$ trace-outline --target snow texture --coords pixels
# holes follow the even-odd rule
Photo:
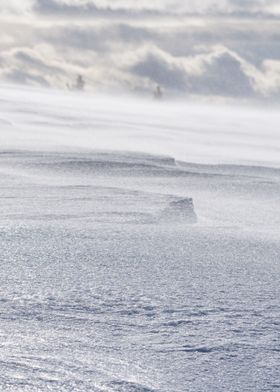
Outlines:
[[[0,240],[1,244],[0,297],[0,390],[15,392],[55,391],[196,392],[276,391],[280,388],[279,347],[280,159],[279,112],[267,109],[196,105],[185,102],[146,102],[124,97],[97,97],[85,94],[2,86],[0,90]],[[184,219],[191,216],[192,225]]]

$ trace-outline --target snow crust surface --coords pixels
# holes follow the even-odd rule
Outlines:
[[[280,114],[276,110],[198,105],[188,103],[146,102],[124,97],[105,97],[30,89],[26,87],[2,86],[0,92],[0,240],[1,247],[0,294],[0,389],[4,391],[75,391],[192,392],[275,391],[280,388],[279,357],[280,189],[280,136],[278,128]],[[172,202],[189,197],[193,198],[198,223],[157,222],[153,219]]]

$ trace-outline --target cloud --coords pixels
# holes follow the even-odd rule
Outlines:
[[[261,15],[262,14],[273,15],[278,16],[280,12],[279,4],[279,0],[228,0],[229,7],[231,8],[231,12],[235,12],[240,14],[244,13],[248,13]]]
[[[40,29],[40,38],[63,50],[68,48],[79,51],[95,51],[105,55],[107,52],[112,51],[114,46],[122,46],[127,50],[130,45],[134,46],[145,44],[156,39],[157,34],[145,28],[132,26],[127,24],[115,24],[110,26],[106,25],[97,26],[91,25],[86,27],[69,25],[52,29],[52,31]]]
[[[110,0],[35,0],[33,10],[38,13],[46,13],[54,15],[73,16],[82,16],[86,17],[95,16],[112,16],[119,17],[137,15],[174,15],[214,15],[233,15],[246,16],[250,15],[257,16],[263,15],[280,16],[280,6],[278,0],[194,0],[191,2],[183,2],[180,0],[154,0],[153,2],[145,0],[138,2],[134,0],[114,0],[114,3]]]
[[[1,71],[2,77],[9,81],[25,83],[31,82],[31,84],[47,86],[53,86],[57,85],[64,86],[68,79],[67,74],[80,71],[79,67],[74,67],[64,62],[54,58],[54,54],[51,47],[43,46],[34,47],[34,49],[26,48],[18,48],[7,51],[1,53],[0,57]]]
[[[137,76],[149,81],[149,85],[159,84],[166,88],[192,94],[229,96],[235,97],[242,96],[249,97],[256,93],[255,69],[252,65],[250,66],[242,59],[234,53],[225,48],[213,48],[213,50],[205,54],[187,58],[177,57],[173,57],[158,50],[150,49],[142,58],[138,59],[134,65],[129,68],[130,72]]]
[[[142,85],[152,87],[156,84],[160,84],[167,90],[171,90],[183,93],[193,94],[205,96],[216,96],[238,98],[259,98],[279,95],[280,91],[280,61],[265,61],[259,68],[249,62],[236,53],[223,46],[217,46],[212,48],[207,52],[193,56],[187,57],[172,57],[171,55],[152,47],[140,52],[135,55],[134,63],[129,67],[129,71],[137,78],[138,88]]]
[[[247,63],[237,55],[225,49],[220,52],[212,54],[210,57],[204,60],[204,70],[202,74],[192,79],[191,88],[194,93],[210,95],[215,95],[237,97],[248,97],[253,96],[256,92],[253,74],[247,71],[245,64]]]
[[[35,0],[1,0],[0,10],[0,14],[7,13],[21,15],[25,13],[34,13],[43,17],[47,16],[75,18],[109,17],[114,18],[154,16],[158,15],[162,17],[166,16],[187,15],[214,16],[236,15],[240,17],[245,16],[261,17],[263,16],[279,18],[280,14],[280,7],[279,0],[193,0],[184,2],[180,0],[143,0],[139,1],[131,0]]]
[[[77,17],[82,15],[87,16],[94,16],[92,15],[103,13],[101,9],[98,8],[95,4],[91,2],[85,3],[70,3],[53,0],[36,0],[36,1],[33,7],[34,12],[42,14],[61,15],[65,17],[69,16],[73,16]]]
[[[134,6],[130,7],[125,6],[116,7],[113,3],[107,4],[97,3],[93,1],[73,1],[51,0],[36,0],[33,6],[33,12],[40,15],[66,18],[64,17],[73,18],[84,18],[88,19],[93,18],[111,18],[120,19],[125,18],[154,16],[158,16],[159,10],[149,8],[140,8]]]
[[[139,62],[131,68],[131,72],[139,76],[147,78],[156,83],[168,88],[174,89],[181,90],[185,89],[187,84],[186,80],[186,76],[184,70],[177,66],[169,63],[165,61],[160,61],[160,59],[150,53],[144,60]]]
[[[190,94],[244,97],[276,96],[280,92],[279,68],[280,48],[278,43],[280,38],[277,0],[194,0],[190,3],[179,0],[113,0],[2,0],[0,7],[0,29],[1,33],[0,52],[0,75],[2,79],[59,87],[63,88],[74,80],[78,72],[83,74],[87,82],[87,89],[116,88],[151,91],[155,84],[161,84],[167,92]]]
[[[6,15],[8,14],[12,14],[21,16],[21,15],[30,13],[32,10],[34,3],[35,0],[20,0],[22,1],[14,0],[1,0],[0,9],[0,15],[2,14]]]
[[[82,73],[86,79],[88,88],[123,88],[133,90],[152,90],[156,84],[162,85],[166,91],[188,94],[231,97],[258,97],[278,94],[280,90],[280,63],[276,60],[266,60],[259,66],[254,65],[234,51],[222,45],[216,45],[209,47],[201,47],[191,54],[175,55],[158,47],[154,44],[155,38],[152,33],[147,32],[142,36],[142,30],[135,29],[135,34],[126,39],[127,31],[134,31],[132,27],[123,25],[116,25],[113,31],[107,27],[79,30],[80,36],[75,28],[58,31],[54,31],[54,37],[50,36],[48,43],[37,44],[32,47],[19,47],[2,51],[0,57],[1,78],[11,81],[61,87],[71,84],[78,73]],[[44,29],[38,36],[40,41],[48,31]],[[139,49],[134,49],[136,41]]]

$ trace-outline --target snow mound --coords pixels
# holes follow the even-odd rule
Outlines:
[[[186,198],[170,202],[168,206],[161,212],[159,217],[161,221],[166,222],[170,222],[175,223],[173,222],[182,223],[195,223],[197,222],[197,218],[196,214],[194,210],[193,199],[191,198]]]

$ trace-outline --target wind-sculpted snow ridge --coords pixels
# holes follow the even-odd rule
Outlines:
[[[172,188],[168,193],[149,190],[145,191],[145,179],[184,178],[195,176],[196,174],[178,166],[173,158],[136,153],[96,152],[82,154],[68,153],[34,153],[23,151],[0,153],[0,171],[6,182],[10,184],[14,182],[19,184],[20,192],[17,198],[14,193],[14,189],[9,188],[2,191],[2,198],[11,198],[15,208],[11,205],[8,213],[2,215],[2,219],[17,220],[25,219],[39,221],[72,220],[89,219],[93,222],[102,223],[160,224],[165,223],[173,224],[178,223],[187,224],[196,222],[193,203],[182,206],[181,211],[169,207],[180,201],[180,197],[172,194]],[[61,204],[50,206],[49,198],[44,208],[44,196],[45,188],[54,195],[61,194]],[[144,187],[128,185],[129,181],[135,182],[136,178]],[[38,208],[34,210],[34,202],[29,203],[32,198],[37,199],[36,203]],[[37,189],[34,196],[34,184]],[[172,220],[172,210],[174,215]],[[64,195],[65,191],[68,196]]]
[[[0,88],[0,254],[1,258],[0,281],[0,390],[12,392],[187,392],[276,391],[279,387],[279,316],[280,182],[278,113],[259,110],[218,107],[193,106],[188,103],[148,102],[123,98],[94,97],[90,95],[37,90],[7,86]]]
[[[3,183],[2,198],[8,201],[2,205],[3,211],[2,219],[15,220],[27,219],[41,221],[79,221],[84,220],[100,223],[131,223],[154,224],[195,223],[197,214],[199,226],[238,227],[255,231],[267,229],[274,237],[277,233],[276,226],[280,223],[279,206],[280,169],[237,166],[189,164],[177,162],[173,159],[168,157],[128,152],[105,152],[95,151],[83,153],[65,152],[53,152],[5,151],[0,154],[0,169]],[[189,200],[191,197],[194,202],[194,210],[188,215],[188,208],[180,208],[180,200]],[[171,208],[172,203],[178,203],[178,210]]]

